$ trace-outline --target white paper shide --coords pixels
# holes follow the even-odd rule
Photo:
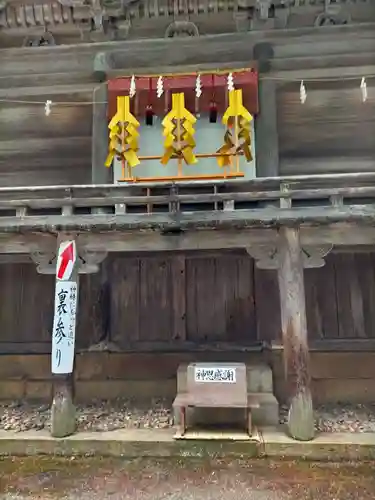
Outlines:
[[[51,357],[52,369],[52,374],[69,374],[73,372],[74,357],[75,349],[75,338],[76,318],[78,295],[77,283],[73,281],[56,281],[55,300],[55,307],[53,328],[52,335],[52,353]]]
[[[195,382],[209,382],[232,383],[236,383],[236,368],[220,367],[196,367],[194,375],[195,375]]]

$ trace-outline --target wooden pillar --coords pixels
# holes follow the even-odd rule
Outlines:
[[[103,83],[95,89],[93,93],[92,143],[92,184],[103,184],[112,183],[111,176],[111,169],[105,167],[105,163],[108,150],[108,121],[107,110],[108,92],[106,83]]]
[[[52,342],[51,365],[53,376],[54,395],[51,410],[51,434],[55,437],[65,437],[74,433],[76,426],[74,398],[74,367],[75,345],[79,287],[79,275],[99,272],[99,266],[107,256],[107,252],[99,251],[89,251],[81,248],[78,253],[79,241],[79,236],[61,233],[57,239],[57,251],[51,252],[50,248],[43,250],[33,251],[30,256],[37,266],[38,274],[56,274],[54,318],[52,333]],[[66,207],[66,215],[70,212],[70,207]]]
[[[279,155],[278,140],[277,117],[276,82],[273,80],[267,80],[267,76],[259,81],[259,113],[255,121],[256,157],[256,173],[257,177],[272,177],[279,176]]]
[[[289,402],[288,429],[291,436],[295,439],[305,441],[313,439],[314,435],[314,421],[312,399],[310,384],[310,368],[307,331],[303,263],[302,254],[299,236],[299,229],[285,227],[280,229],[278,280],[279,284],[281,311],[282,334],[284,351],[284,362],[289,394]]]
[[[76,428],[75,409],[73,402],[73,377],[75,345],[79,279],[79,261],[77,256],[76,243],[74,239],[65,239],[58,241],[56,275],[54,317],[52,335],[52,347],[51,358],[54,395],[51,410],[51,436],[60,438],[68,436],[74,433]]]

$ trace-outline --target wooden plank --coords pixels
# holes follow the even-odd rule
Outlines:
[[[60,143],[63,138],[70,140],[75,137],[91,137],[91,122],[92,110],[91,106],[78,106],[74,104],[61,106],[57,105],[52,108],[52,114],[49,116],[45,116],[44,104],[37,105],[10,103],[2,103],[0,112],[1,134],[1,139],[0,143],[17,140],[17,137],[22,137],[22,141],[18,143],[18,150],[24,149],[23,140],[31,140],[29,145],[37,144],[43,137],[46,141],[46,146],[49,139],[60,139]]]
[[[177,217],[170,214],[158,213],[145,214],[89,215],[74,215],[70,216],[48,215],[28,217],[22,219],[15,217],[0,217],[0,231],[43,231],[50,226],[57,226],[65,232],[88,230],[99,231],[105,231],[110,229],[125,230],[155,230],[171,231],[204,228],[216,228],[224,230],[232,230],[244,228],[271,227],[275,225],[289,225],[299,223],[333,224],[345,222],[349,219],[354,226],[358,223],[370,225],[375,217],[375,205],[357,205],[340,208],[320,207],[297,208],[281,210],[270,207],[266,209],[227,211],[219,212],[211,211],[188,213],[180,213]],[[348,235],[346,245],[351,243],[350,235]]]
[[[331,175],[336,174],[349,174],[355,172],[367,173],[371,174],[374,170],[374,161],[372,157],[366,157],[357,155],[353,156],[342,156],[340,154],[333,156],[307,157],[288,157],[280,158],[280,171],[283,175],[290,176],[294,176],[299,174],[302,172],[307,175],[319,174],[324,175],[328,168]]]
[[[188,275],[188,286],[195,286],[195,313],[197,317],[197,328],[196,332],[189,331],[188,338],[195,341],[203,341],[224,340],[223,335],[225,335],[225,326],[216,313],[217,301],[218,299],[216,291],[215,275],[217,259],[209,259],[204,258],[195,260],[188,267],[195,266],[195,282],[190,281],[190,275]],[[210,300],[206,299],[210,296]]]
[[[108,149],[108,128],[107,105],[108,95],[106,82],[102,84],[93,91],[93,95],[92,130],[92,184],[111,183],[112,170],[104,167]]]
[[[233,183],[229,181],[208,181],[200,183],[198,187],[195,181],[185,182],[179,188],[179,194],[186,195],[212,195],[205,201],[221,201],[217,196],[225,198],[225,193],[239,193],[239,200],[258,195],[264,192],[264,196],[271,192],[273,196],[279,195],[287,189],[287,196],[293,195],[298,196],[314,196],[320,193],[328,196],[333,189],[332,194],[365,193],[357,190],[365,188],[373,189],[375,174],[371,172],[358,173],[305,175],[257,178]],[[68,195],[70,199],[107,198],[118,196],[129,196],[129,191],[132,195],[134,203],[140,195],[146,203],[158,200],[146,196],[148,188],[155,195],[163,196],[159,201],[168,201],[168,192],[174,185],[170,182],[150,183],[127,185],[93,184],[43,185],[35,185],[19,187],[0,187],[0,195],[2,199],[38,199],[43,200],[64,198]],[[185,200],[195,200],[195,198],[186,198]],[[179,195],[173,194],[177,200]],[[313,192],[319,188],[320,192]],[[214,186],[217,193],[215,196]]]
[[[314,157],[333,158],[337,156],[346,157],[346,161],[359,158],[373,158],[375,151],[371,130],[374,124],[375,99],[369,98],[364,106],[358,94],[358,86],[355,81],[349,81],[344,88],[338,88],[336,82],[317,84],[308,84],[308,97],[305,104],[300,106],[298,83],[288,85],[289,92],[284,86],[283,92],[279,92],[279,110],[278,108],[280,143],[280,155],[283,159],[292,158],[308,158],[307,168]],[[286,167],[281,171],[285,175],[293,173],[288,167],[288,162],[281,163]],[[305,166],[301,163],[299,173],[315,173],[310,169],[305,171]],[[324,172],[331,173],[329,161]],[[359,168],[353,165],[354,170]]]
[[[361,286],[359,280],[357,262],[354,254],[339,254],[334,257],[335,272],[336,277],[338,313],[339,334],[340,338],[366,338],[364,321],[363,300]]]
[[[360,280],[363,300],[364,320],[365,326],[366,338],[371,339],[375,339],[375,254],[372,248],[372,252],[356,255],[356,259],[360,270]]]
[[[197,297],[196,287],[197,281],[197,272],[196,259],[191,259],[187,257],[185,261],[186,273],[186,283],[191,286],[186,286],[186,340],[194,342],[198,335],[198,326],[197,303],[196,301]]]
[[[259,82],[259,88],[258,92],[259,100],[259,108],[260,112],[257,116],[255,122],[256,152],[256,171],[258,177],[270,177],[279,175],[279,147],[277,117],[277,101],[276,97],[277,85],[275,80],[270,80],[264,79]]]
[[[316,379],[366,379],[375,378],[375,371],[374,356],[373,352],[369,353],[365,352],[316,352],[311,355],[312,377]]]
[[[139,259],[135,258],[128,258],[124,255],[114,255],[111,260],[111,264],[109,269],[109,273],[112,291],[111,294],[111,339],[121,348],[125,349],[133,342],[139,340],[139,318],[140,304],[139,300],[140,288],[140,276]]]
[[[147,257],[140,260],[140,276],[139,274],[140,286],[139,321],[139,341],[166,341],[171,339],[173,329],[172,316],[171,285],[170,264],[167,259],[160,257]]]
[[[280,306],[280,301],[278,283],[277,271],[260,269],[254,266],[255,296],[257,327],[257,340],[270,342],[277,339],[281,340],[281,329]]]
[[[245,345],[256,341],[256,331],[253,280],[253,262],[245,255],[226,255],[213,258],[187,259],[187,283],[188,339],[197,342],[225,342],[241,344]]]
[[[236,269],[236,282],[235,295],[233,298],[234,303],[232,309],[232,327],[229,334],[234,336],[234,341],[248,343],[254,343],[260,340],[257,334],[256,294],[254,270],[254,261],[247,255],[235,257]],[[230,277],[228,279],[234,279]]]
[[[355,339],[343,338],[339,338],[335,339],[315,340],[309,341],[309,350],[312,352],[372,352],[375,350],[375,341],[373,338],[369,339],[363,339],[359,338]],[[282,351],[283,347],[279,341],[268,343],[267,347],[274,351]]]
[[[95,344],[99,343],[104,337],[106,333],[104,329],[106,310],[107,305],[104,300],[103,291],[104,285],[101,268],[98,273],[84,275],[80,276],[80,294],[76,345],[78,349],[86,349]]]
[[[338,310],[336,296],[336,285],[334,263],[334,258],[329,255],[325,260],[325,267],[313,269],[305,269],[304,273],[305,279],[306,308],[309,342],[314,342],[314,340],[321,340],[337,338],[339,334],[338,327]]]
[[[0,292],[2,307],[2,313],[0,318],[1,326],[1,342],[50,342],[53,310],[53,277],[37,275],[34,264],[9,264],[0,266],[1,286]]]
[[[310,385],[311,379],[308,345],[303,268],[298,229],[282,228],[280,232],[280,241],[279,245],[280,257],[280,267],[278,271],[278,278],[280,294],[281,314],[282,334],[284,349],[284,362],[289,394],[289,403],[288,428],[292,437],[298,440],[305,441],[313,439],[315,433],[311,389]]]
[[[170,65],[177,71],[176,60],[180,65],[232,61],[234,53],[239,61],[250,61],[253,44],[264,41],[264,33],[260,31],[205,37],[205,52],[201,51],[201,37],[176,38],[172,39],[129,40],[117,42],[115,51],[111,42],[54,47],[46,47],[40,54],[32,56],[36,66],[32,65],[29,52],[21,48],[4,50],[2,74],[22,74],[28,71],[32,74],[75,72],[79,73],[92,71],[94,55],[99,51],[111,52],[116,67],[130,70],[136,68],[156,67],[161,64]],[[338,56],[372,49],[372,23],[368,24],[326,27],[317,31],[315,27],[283,30],[270,30],[267,39],[274,45],[275,57],[296,57],[300,54],[322,58],[329,53]],[[313,36],[315,43],[310,43]]]
[[[81,248],[90,251],[126,252],[131,253],[190,251],[237,249],[248,247],[250,240],[254,245],[275,244],[277,235],[276,229],[260,228],[256,229],[218,230],[204,229],[187,231],[181,234],[166,235],[152,231],[114,231],[112,226],[108,232],[102,231],[94,232],[96,228],[92,228],[90,232],[85,228],[85,232],[79,234],[78,239]],[[301,241],[303,245],[324,245],[328,243],[334,244],[336,249],[340,250],[337,246],[343,245],[346,254],[350,245],[354,251],[368,250],[370,245],[375,241],[375,228],[370,226],[361,226],[355,223],[342,223],[315,227],[309,226],[301,226]],[[9,232],[0,234],[0,253],[23,254],[36,251],[49,252],[51,243],[55,238],[52,234],[33,232],[21,235]]]
[[[223,181],[213,181],[196,184],[184,183],[179,189],[178,193],[173,192],[174,188],[170,183],[156,182],[148,184],[135,183],[130,186],[126,184],[66,185],[46,185],[41,184],[28,187],[0,187],[0,198],[5,208],[13,201],[38,208],[48,208],[59,207],[68,196],[73,206],[85,206],[108,205],[123,202],[131,205],[156,204],[165,204],[175,201],[182,203],[211,203],[223,201],[234,201],[239,202],[269,200],[278,200],[282,198],[301,200],[328,199],[332,196],[341,196],[345,198],[370,198],[374,196],[374,175],[365,173],[355,176],[349,173],[344,175],[337,174],[333,175],[282,177],[267,178],[236,182],[231,184]]]
[[[172,339],[177,340],[186,341],[187,335],[186,329],[187,317],[186,302],[187,302],[186,263],[186,259],[184,255],[174,255],[171,260],[171,275],[172,297],[172,307],[173,325]]]

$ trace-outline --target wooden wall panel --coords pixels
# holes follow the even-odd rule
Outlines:
[[[154,258],[147,258],[141,259],[139,263],[140,267],[139,274],[140,283],[139,298],[139,321],[138,340],[143,341],[169,341],[173,335],[172,306],[171,294],[172,286],[170,267],[171,259],[162,256]]]
[[[111,339],[120,345],[126,345],[129,341],[134,342],[139,340],[139,317],[138,313],[139,309],[140,283],[140,267],[138,258],[128,257],[113,256],[110,275],[111,279]]]
[[[159,255],[140,258],[123,256],[113,256],[110,273],[112,302],[111,311],[111,335],[113,340],[121,346],[126,346],[148,342],[167,342],[172,338],[174,326],[173,299],[173,284],[171,266],[172,260],[166,256]]]
[[[277,275],[277,271],[258,269],[256,266],[254,270],[255,278],[256,315],[257,319],[257,335],[259,340],[270,342],[281,339],[281,327],[280,304],[279,292]]]
[[[371,253],[367,254],[337,254],[334,261],[335,265],[336,285],[339,337],[343,339],[367,338],[371,338],[375,336],[375,291],[374,287],[375,283],[375,254]]]
[[[77,184],[91,183],[91,149],[92,109],[91,105],[73,105],[52,107],[51,116],[45,116],[44,105],[14,105],[4,104],[0,109],[0,187],[30,185]],[[59,100],[72,100],[68,97],[60,96]]]
[[[50,341],[50,333],[52,325],[54,290],[54,278],[50,276],[44,276],[37,274],[35,265],[27,264],[5,264],[0,266],[0,353],[2,343],[22,343],[27,350],[27,343],[41,343]]]
[[[217,342],[244,344],[260,341],[280,341],[280,307],[276,272],[254,269],[254,262],[246,253],[237,251],[198,256],[162,253],[144,256],[114,254],[107,259],[99,273],[81,277],[79,315],[77,330],[77,348],[84,349],[103,340],[106,334],[123,349],[149,349],[153,346],[178,346],[179,342],[205,343],[213,345]],[[327,259],[325,268],[305,270],[306,310],[310,342],[319,341],[369,339],[375,338],[375,253],[331,254]],[[0,272],[0,352],[49,352],[53,312],[54,276],[37,275],[34,264],[1,264]]]
[[[80,282],[79,286],[80,290],[77,328],[76,337],[76,344],[78,349],[85,349],[92,345],[99,343],[104,337],[107,332],[105,327],[106,323],[107,315],[111,313],[109,297],[105,294],[106,288],[105,275],[102,268],[99,273],[80,276]]]
[[[305,277],[306,312],[307,318],[309,341],[321,340],[339,337],[338,318],[338,307],[336,293],[335,260],[339,256],[331,253],[326,260],[325,266],[321,268],[311,269],[306,269],[304,273]]]
[[[315,174],[320,173],[374,170],[375,143],[373,139],[375,131],[375,90],[371,79],[367,80],[368,90],[368,101],[362,102],[359,77],[358,81],[334,82],[305,82],[307,93],[307,101],[301,105],[299,91],[300,82],[281,84],[278,90],[278,122],[280,165],[281,175]]]
[[[187,336],[188,340],[199,342],[241,342],[246,343],[253,342],[257,339],[256,332],[255,300],[254,292],[253,261],[246,255],[238,255],[234,254],[215,257],[204,257],[187,259]]]

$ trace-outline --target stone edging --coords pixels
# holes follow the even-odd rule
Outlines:
[[[0,455],[29,456],[44,455],[67,456],[85,456],[96,455],[133,458],[138,457],[199,457],[216,456],[249,457],[300,458],[319,461],[332,460],[366,460],[375,459],[375,433],[352,434],[342,433],[321,434],[312,442],[297,442],[289,438],[279,430],[265,430],[259,433],[255,439],[250,441],[194,440],[173,440],[173,433],[169,430],[142,430],[136,429],[101,433],[80,433],[65,439],[54,439],[47,433],[43,431],[17,433],[4,431],[0,432]]]

